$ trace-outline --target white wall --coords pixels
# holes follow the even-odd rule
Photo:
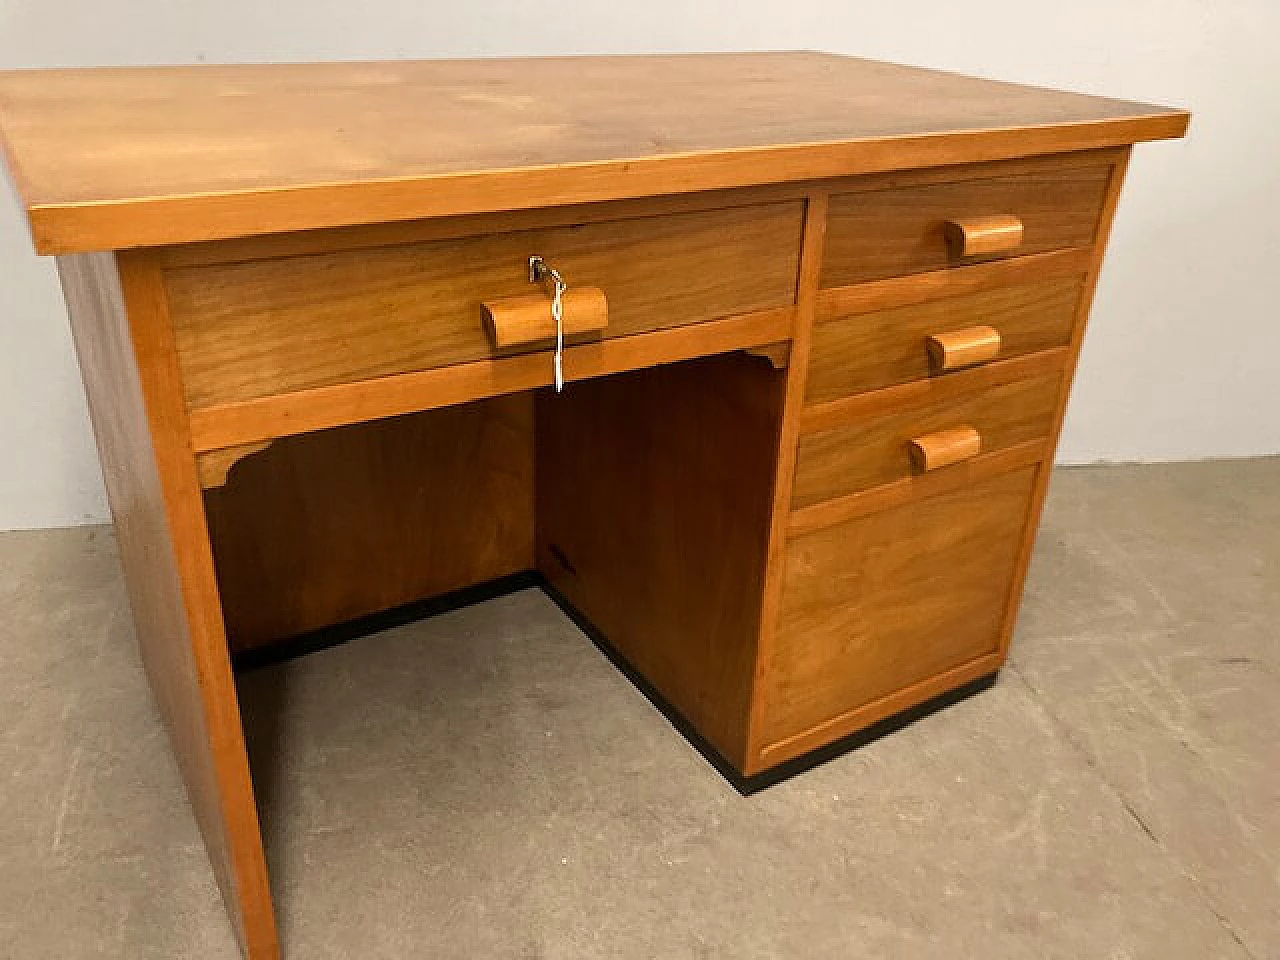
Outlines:
[[[1280,452],[1280,392],[1273,364],[1280,355],[1280,73],[1271,57],[1280,28],[1280,6],[1269,0],[1092,0],[1050,4],[1013,0],[877,0],[873,2],[654,0],[637,3],[426,2],[415,0],[116,0],[0,0],[0,67],[794,48],[824,49],[1113,96],[1189,106],[1195,113],[1190,140],[1139,147],[1131,167],[1064,437],[1062,459],[1069,462],[1242,456]],[[11,191],[0,200],[0,529],[68,524],[105,519],[105,503],[52,264],[32,256]]]

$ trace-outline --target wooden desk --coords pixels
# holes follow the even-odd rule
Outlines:
[[[538,571],[735,770],[752,776],[997,671],[1005,657],[1084,325],[1131,143],[1183,135],[1187,113],[820,54],[736,55],[9,72],[0,76],[0,127],[38,251],[58,257],[146,668],[168,726],[230,915],[251,960],[276,958],[278,947],[230,657],[334,623],[525,571]],[[552,392],[552,297],[528,279],[532,255],[560,271],[570,290],[564,393]]]

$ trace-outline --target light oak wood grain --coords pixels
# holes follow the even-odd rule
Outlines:
[[[929,335],[926,339],[926,347],[931,368],[936,372],[948,372],[995,360],[1000,356],[1003,340],[1001,332],[992,326],[982,324]]]
[[[972,426],[962,425],[916,437],[909,441],[909,456],[916,472],[924,473],[955,465],[978,456],[983,451],[983,441],[980,432]]]
[[[973,681],[996,674],[1004,662],[998,652],[980,656],[953,668],[900,688],[860,706],[846,710],[797,733],[765,744],[761,749],[758,764],[767,769],[788,760],[795,759],[871,727],[878,722],[891,719],[911,709],[964,686]]]
[[[788,543],[785,584],[776,645],[770,654],[764,716],[765,749],[884,697],[998,652],[1007,602],[1015,580],[1019,552],[1038,467],[1031,466],[974,485],[882,511],[793,539]],[[779,761],[787,752],[774,749],[769,760]]]
[[[777,370],[785,369],[788,365],[791,357],[791,342],[782,342],[758,347],[747,348],[744,352],[748,355],[759,357],[768,361]]]
[[[818,278],[823,258],[830,197],[823,191],[816,191],[809,200],[806,209],[791,355],[787,369],[780,426],[776,436],[776,472],[771,493],[768,551],[760,604],[760,628],[757,654],[753,672],[746,737],[746,754],[741,771],[749,776],[761,770],[763,690],[770,651],[775,643],[785,564],[785,549],[796,463],[817,300]]]
[[[528,209],[506,210],[308,230],[187,243],[156,248],[165,269],[323,254],[551,228],[600,223],[790,201],[805,201],[810,185],[803,183],[787,183],[562,205]],[[1096,164],[1096,151],[1084,155]],[[915,174],[919,178],[928,178],[928,171]]]
[[[912,407],[934,406],[938,408],[967,396],[1022,380],[1027,380],[1061,372],[1069,359],[1069,347],[1060,347],[1028,355],[994,362],[946,376],[920,379],[803,408],[800,415],[800,429],[803,434],[839,428],[857,420],[864,420]]]
[[[246,236],[217,240],[188,242],[156,248],[163,267],[168,268],[318,254],[553,227],[631,219],[640,216],[651,216],[807,199],[815,190],[838,189],[841,193],[868,192],[910,185],[920,185],[1044,170],[1046,157],[910,169],[824,181],[765,183],[737,187],[599,201],[453,215]],[[1053,155],[1055,168],[1088,167],[1114,163],[1123,152],[1119,147]]]
[[[1050,436],[1051,448],[1056,450],[1060,437],[1070,390],[1082,346],[1087,322],[1127,169],[1131,151],[1126,149],[1117,159],[1112,168],[1099,224],[1097,241],[1078,309],[1077,319],[1063,369],[1063,385]],[[1002,661],[1006,657],[1017,620],[1018,609],[1052,471],[1045,470],[1038,476],[1031,509],[1024,532],[1013,589],[1008,600],[999,650]]]
[[[998,214],[1017,216],[1026,231],[1018,252],[1031,253],[1092,245],[1110,173],[1110,164],[1102,161],[1091,167],[1060,167],[1049,157],[1038,170],[879,191],[833,195],[826,257],[821,278],[822,287],[836,287],[877,279],[932,270],[972,261],[956,257],[947,240],[947,221]]]
[[[807,409],[803,422],[809,430],[823,430],[859,417],[886,416],[903,404],[932,395],[938,403],[961,396],[958,384],[982,382],[988,390],[1019,382],[1035,368],[1064,371],[1063,387],[1051,414],[1049,435],[979,455],[949,468],[913,476],[805,506],[792,514],[788,532],[801,543],[825,534],[845,540],[852,526],[882,519],[896,512],[903,525],[920,516],[924,504],[941,496],[960,495],[986,487],[992,477],[1011,476],[1028,469],[1032,476],[1027,506],[1016,542],[1007,593],[982,605],[982,616],[997,608],[994,649],[858,705],[839,707],[835,697],[830,716],[762,744],[755,762],[763,768],[800,754],[971,679],[993,672],[1003,663],[1012,631],[1049,474],[1048,464],[1060,430],[1066,399],[1066,384],[1077,357],[1087,311],[1128,155],[1123,153],[1113,161],[1100,216],[1096,246],[1089,252],[1068,345],[936,379],[906,383],[894,388],[832,400]],[[847,305],[893,303],[898,296],[927,298],[932,291],[902,278],[846,287],[826,303],[836,314]],[[962,268],[953,273],[981,276],[981,283],[965,282],[965,289],[996,289],[985,284],[1022,273],[1021,264],[1063,264],[1067,255],[1079,260],[1079,251]],[[958,289],[951,280],[928,283],[940,289]],[[923,549],[919,566],[927,566],[930,550]],[[935,634],[949,641],[956,634],[952,631]],[[885,520],[895,536],[903,533]],[[924,277],[943,277],[944,270]]]
[[[819,322],[856,314],[869,313],[1002,288],[1070,277],[1084,278],[1095,259],[1091,248],[1074,248],[996,261],[951,267],[917,274],[894,277],[823,290],[817,294],[816,318]]]
[[[961,259],[1017,252],[1024,241],[1024,227],[1020,217],[1008,214],[997,214],[986,216],[948,220],[944,225],[944,232],[953,258]]]
[[[209,489],[222,486],[226,483],[230,471],[241,459],[262,451],[272,443],[268,440],[242,444],[205,452],[197,455],[198,472],[202,488]]]
[[[582,383],[559,395],[544,391],[538,397],[537,506],[538,566],[552,584],[605,635],[613,646],[727,759],[740,769],[743,765],[760,619],[760,600],[771,525],[777,430],[785,388],[785,375],[749,357],[735,354]]]
[[[550,385],[554,380],[548,354],[534,353],[307,390],[195,410],[190,414],[193,442],[197,451],[212,450],[236,444],[274,438],[452,405]],[[652,366],[775,343],[791,336],[794,309],[789,307],[620,338],[567,346],[564,356],[565,377],[571,382]]]
[[[792,505],[798,508],[896,480],[918,471],[914,457],[924,456],[923,469],[944,469],[953,456],[997,449],[1050,436],[1060,391],[1060,376],[1052,375],[977,390],[946,401],[903,402],[886,411],[818,432],[806,433],[800,440]],[[914,454],[912,449],[930,434],[947,434],[925,441],[926,451]],[[964,428],[964,436],[950,433]]]
[[[1069,344],[1083,285],[1083,277],[1070,277],[1040,283],[1009,286],[924,303],[835,318],[816,325],[806,401],[813,405],[955,370],[956,366],[1020,357]],[[966,346],[955,338],[959,332],[990,328],[977,346]],[[947,353],[949,343],[950,365],[933,361],[931,351]],[[932,338],[938,338],[939,348],[929,346]],[[956,359],[963,350],[968,360]]]
[[[217,881],[240,943],[252,960],[275,960],[279,954],[263,850],[203,511],[159,272],[150,256],[101,254],[59,258],[59,267],[115,527],[143,664],[181,770]]]
[[[927,497],[972,486],[992,477],[1045,461],[1050,451],[1048,438],[1022,442],[957,463],[947,470],[912,474],[884,484],[826,500],[795,510],[790,514],[787,530],[787,537],[795,537]]]
[[[533,502],[534,426],[532,393],[523,393],[431,412],[284,439],[234,467],[224,488],[205,493],[209,525],[230,644],[235,651],[257,647],[304,632],[533,568]]]
[[[556,340],[557,324],[552,310],[553,298],[543,293],[535,293],[481,303],[481,319],[495,349],[528,349]],[[608,306],[604,291],[594,287],[580,287],[562,292],[560,328],[565,338],[575,338],[604,332],[608,321]]]
[[[187,403],[196,408],[477,360],[495,354],[481,321],[481,302],[530,293],[527,263],[536,254],[555,264],[569,285],[601,287],[610,304],[606,337],[620,337],[794,303],[803,204],[791,202],[668,215],[291,258],[173,269],[166,275]]]
[[[174,67],[9,72],[0,76],[0,125],[40,252],[77,252],[369,223],[836,176],[1082,149],[1181,135],[1188,121],[1185,112],[818,53],[756,53],[719,55]]]

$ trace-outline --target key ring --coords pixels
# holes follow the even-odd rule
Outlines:
[[[556,343],[553,364],[555,388],[557,393],[562,392],[564,384],[563,371],[563,294],[567,289],[567,285],[557,270],[547,264],[543,258],[535,255],[530,257],[528,263],[529,279],[531,283],[551,281],[552,289],[552,300],[551,311],[556,330]]]

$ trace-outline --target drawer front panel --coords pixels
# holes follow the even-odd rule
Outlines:
[[[1000,348],[993,360],[1029,354],[1069,343],[1083,286],[1083,278],[1070,278],[1018,286],[823,321],[814,327],[807,385],[807,403],[821,403],[937,374],[937,363],[931,364],[927,341],[930,336],[982,326],[992,327],[1000,336]]]
[[[475,360],[497,355],[481,321],[481,302],[531,293],[526,264],[531,255],[542,255],[571,285],[601,287],[608,301],[608,323],[603,336],[615,337],[793,304],[796,290],[804,202],[784,202],[257,261],[177,268],[166,273],[172,320],[189,406],[199,407]]]
[[[801,734],[817,725],[997,649],[1006,606],[1012,588],[1038,466],[1032,466],[971,486],[883,511],[796,538],[788,544],[776,646],[769,663],[764,724],[767,744]]]
[[[973,221],[1004,215],[1016,217],[1022,224],[1021,242],[1007,255],[1035,253],[1062,248],[1088,246],[1093,243],[1111,168],[1107,163],[1100,165],[1062,168],[1049,163],[1045,169],[1000,176],[837,195],[831,199],[821,286],[830,288],[970,263],[1004,254],[964,257],[948,237],[948,222]]]
[[[922,401],[894,407],[891,411],[858,419],[849,424],[804,435],[799,442],[792,505],[795,509],[907,477],[919,471],[919,463],[913,460],[912,441],[961,428],[973,428],[980,438],[983,453],[1050,436],[1062,379],[1058,373],[1009,383],[946,400]]]

